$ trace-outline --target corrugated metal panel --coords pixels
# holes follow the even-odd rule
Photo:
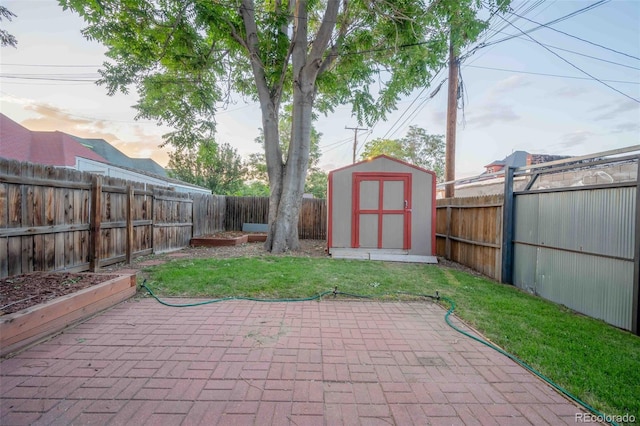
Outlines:
[[[520,195],[515,198],[514,215],[514,237],[516,241],[521,241],[533,243],[538,243],[539,223],[539,206],[540,194],[528,194],[526,195]]]
[[[627,330],[631,328],[631,320],[633,293],[633,262],[617,260],[540,248],[537,250],[536,293],[543,297],[595,318],[601,319],[609,323]]]
[[[634,252],[635,220],[635,187],[517,195],[515,206],[515,240],[534,245],[516,244],[514,256],[514,283],[521,288],[590,316],[595,317],[622,328],[631,329],[632,323],[633,276],[633,260]],[[581,250],[592,254],[581,254]]]
[[[539,228],[538,239],[536,243],[548,246],[632,259],[635,221],[635,188],[628,187],[540,194],[539,223],[546,225]]]

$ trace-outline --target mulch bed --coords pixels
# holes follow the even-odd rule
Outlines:
[[[115,275],[39,272],[8,277],[0,279],[0,316],[16,312],[54,299],[101,283],[116,277]]]

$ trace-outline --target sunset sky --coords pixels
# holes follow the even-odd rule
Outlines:
[[[548,154],[581,155],[640,143],[640,1],[559,1],[514,1],[511,9],[524,19],[511,14],[504,15],[511,24],[499,18],[492,19],[490,29],[482,39],[488,44],[512,35],[520,36],[478,50],[462,63],[465,109],[458,114],[457,177],[481,174],[484,166],[517,150]],[[96,42],[87,41],[81,34],[84,22],[72,11],[63,11],[56,1],[22,0],[2,3],[18,16],[11,22],[2,21],[1,25],[18,39],[18,48],[0,47],[0,108],[3,113],[31,130],[57,130],[82,137],[103,138],[132,157],[149,157],[166,166],[168,149],[158,147],[166,130],[149,121],[134,121],[135,94],[107,96],[105,88],[94,84],[106,49]],[[417,90],[398,104],[398,110],[386,120],[359,134],[360,149],[365,141],[380,137],[399,138],[404,136],[409,125],[417,125],[437,134],[445,133],[446,85],[429,101],[428,96],[446,76],[446,71],[437,74],[431,87]],[[218,141],[232,143],[244,157],[261,149],[255,142],[260,124],[259,106],[236,96],[232,105],[217,115]],[[321,166],[328,170],[350,163],[354,132],[344,126],[354,127],[359,124],[351,117],[349,105],[344,105],[333,114],[317,120],[316,127],[323,135]],[[590,5],[597,4],[594,8],[549,25],[565,34],[542,27],[524,37],[519,31],[538,26],[528,20],[546,23]]]

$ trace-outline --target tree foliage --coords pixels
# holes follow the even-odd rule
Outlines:
[[[364,146],[361,158],[365,159],[383,154],[387,155],[435,172],[439,182],[444,178],[445,158],[445,142],[444,135],[434,135],[428,134],[426,130],[417,126],[410,126],[406,136],[400,140],[386,139],[377,139],[367,142]]]
[[[7,31],[3,29],[0,29],[0,46],[4,47],[5,46],[17,47],[18,42],[16,38],[11,34]],[[0,6],[0,21],[4,20],[11,21],[16,15],[4,6]]]
[[[170,154],[169,169],[170,176],[184,181],[210,189],[214,194],[225,195],[233,195],[243,187],[243,178],[245,174],[245,169],[241,158],[238,154],[236,149],[226,143],[221,145],[211,142],[204,142],[190,148],[185,147]]]

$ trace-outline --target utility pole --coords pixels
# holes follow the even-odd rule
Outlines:
[[[352,163],[355,163],[356,161],[357,138],[358,131],[366,131],[369,129],[365,128],[353,127],[349,127],[345,126],[345,129],[350,130],[354,130],[354,134],[353,153],[353,158]]]
[[[445,165],[445,182],[455,181],[455,153],[456,133],[457,113],[458,91],[459,59],[455,54],[454,43],[452,34],[451,33],[449,47],[449,66],[448,89],[447,123],[446,134]],[[445,186],[445,198],[451,198],[455,196],[455,184],[451,183]]]

